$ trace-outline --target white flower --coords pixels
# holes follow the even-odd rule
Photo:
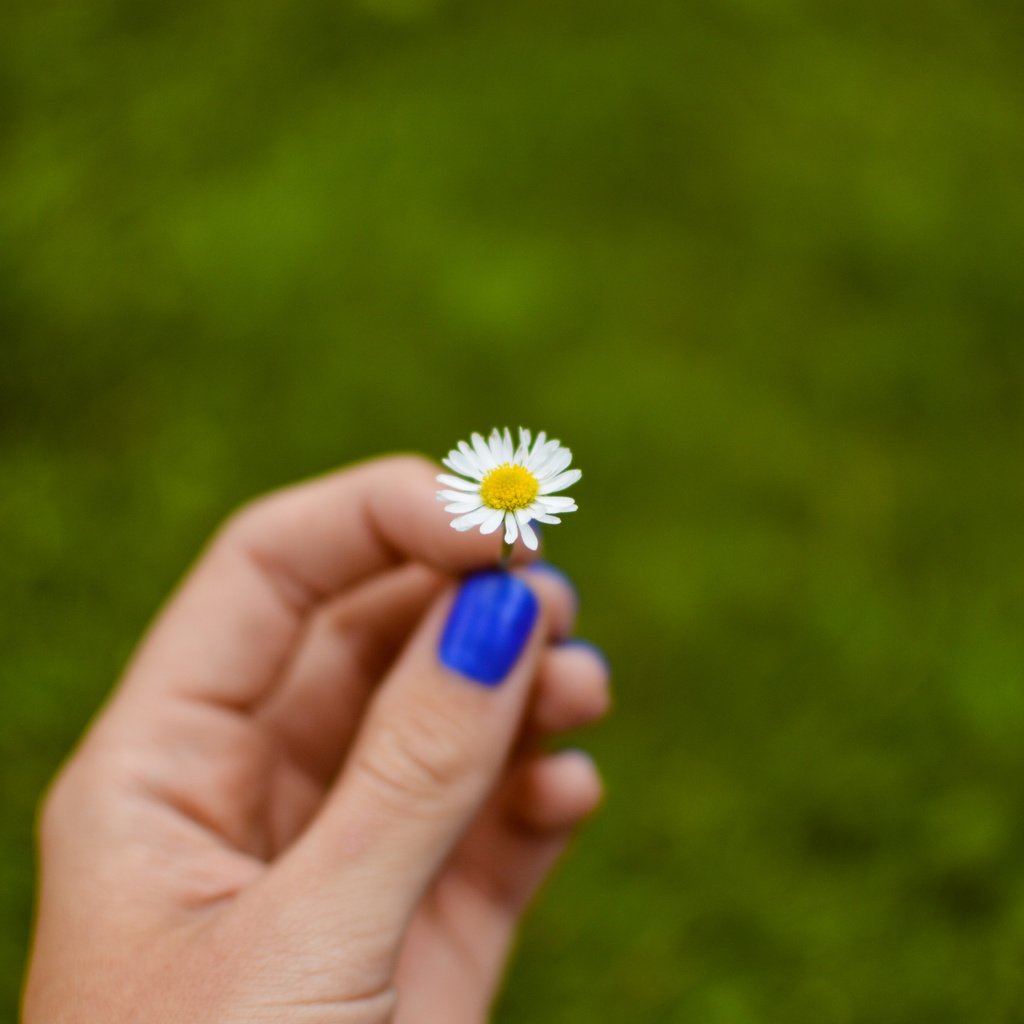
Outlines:
[[[556,494],[581,478],[581,470],[568,468],[573,454],[556,440],[547,440],[545,432],[539,433],[531,446],[531,432],[519,427],[519,445],[515,446],[509,428],[502,432],[495,428],[486,441],[478,432],[471,435],[471,443],[462,441],[441,462],[460,476],[441,474],[436,479],[447,488],[438,492],[438,500],[448,502],[444,510],[457,515],[450,525],[460,532],[478,526],[483,534],[493,533],[504,523],[506,544],[513,544],[519,534],[529,549],[538,548],[538,539],[529,522],[560,523],[559,514],[577,510],[574,499]]]

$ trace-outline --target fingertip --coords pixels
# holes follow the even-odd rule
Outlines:
[[[504,531],[500,529],[484,535],[476,525],[468,530],[456,530],[452,528],[453,515],[445,511],[436,494],[442,485],[437,482],[437,475],[452,472],[439,463],[419,453],[397,453],[366,463],[375,469],[405,478],[418,495],[413,517],[414,526],[411,547],[415,555],[434,567],[453,574],[461,574],[501,564],[504,552],[503,541]],[[531,520],[531,526],[538,539],[537,549],[528,547],[520,534],[509,554],[509,565],[513,568],[525,568],[534,564],[542,557],[543,541],[539,523]]]
[[[387,524],[385,541],[406,550],[409,556],[451,575],[460,575],[499,564],[502,550],[502,533],[482,534],[477,527],[463,532],[452,528],[453,516],[437,501],[437,492],[443,486],[436,481],[437,474],[447,472],[442,465],[419,453],[398,453],[365,462],[366,471],[380,474],[381,479],[399,479],[404,482],[410,505],[401,516],[392,508],[375,507],[371,517],[376,523]],[[400,519],[406,531],[404,537],[392,540],[393,530],[403,528],[390,525]],[[382,491],[387,499],[391,493]]]
[[[526,648],[540,612],[540,600],[533,590],[514,574],[493,570],[475,573],[464,581],[455,595],[439,640],[438,654],[445,666],[478,683],[491,687],[503,682]]]
[[[531,564],[529,568],[532,572],[541,573],[545,573],[558,580],[574,595],[578,597],[578,592],[575,584],[571,577],[563,570],[551,562],[539,556]]]
[[[601,665],[606,678],[610,678],[612,674],[612,666],[609,658],[603,649],[593,642],[587,639],[578,637],[570,637],[560,642],[559,646],[560,650],[585,652]]]
[[[577,748],[569,748],[550,756],[552,763],[551,771],[556,772],[566,803],[574,807],[576,817],[581,818],[586,817],[599,807],[604,797],[604,786],[603,779],[594,759],[587,751]]]
[[[569,749],[536,758],[527,768],[516,808],[520,820],[537,831],[560,831],[571,828],[594,812],[603,799],[603,785],[600,774],[592,758],[583,750]]]
[[[550,734],[587,726],[602,718],[609,712],[612,700],[608,673],[604,661],[596,656],[585,646],[571,642],[556,644],[548,647],[541,660],[534,700],[531,710],[531,725],[542,733]]]
[[[565,575],[556,571],[549,571],[544,567],[547,563],[539,562],[516,570],[517,574],[537,593],[546,611],[549,635],[553,640],[562,641],[571,634],[578,614],[578,599],[575,589]]]

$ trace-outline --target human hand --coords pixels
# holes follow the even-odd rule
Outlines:
[[[473,578],[459,589],[456,577],[497,563],[501,537],[454,533],[434,499],[436,466],[420,458],[401,456],[369,462],[260,499],[230,519],[165,608],[130,663],[122,682],[52,786],[41,813],[41,891],[23,1014],[26,1024],[133,1024],[299,1022],[303,1024],[474,1024],[486,1018],[521,912],[563,849],[572,829],[600,800],[600,780],[585,755],[540,753],[539,738],[599,718],[608,702],[604,661],[586,646],[562,642],[572,631],[575,595],[558,573],[528,568]],[[469,676],[505,676],[499,685],[483,685]]]

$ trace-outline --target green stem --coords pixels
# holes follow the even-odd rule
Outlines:
[[[502,547],[499,565],[502,570],[507,570],[510,566],[513,548],[513,545],[509,544],[503,538]]]

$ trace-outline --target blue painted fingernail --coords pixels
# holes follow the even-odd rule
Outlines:
[[[504,679],[517,660],[528,639],[539,612],[539,602],[530,587],[514,575],[498,571],[484,571],[467,578],[455,599],[441,638],[439,654],[443,664],[477,682],[489,686],[497,685]]]

